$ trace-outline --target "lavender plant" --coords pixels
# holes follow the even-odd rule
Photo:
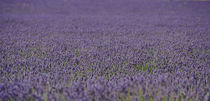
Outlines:
[[[170,1],[160,0],[156,1],[134,0],[114,0],[116,1],[108,0],[104,1],[90,0],[81,1],[75,0],[66,0],[62,1],[56,0],[23,0],[19,1],[7,0],[2,0],[0,3],[0,82],[0,101],[114,101],[210,101],[210,81],[209,56],[210,48],[209,43],[210,23],[210,3],[207,1],[202,2],[198,1]]]

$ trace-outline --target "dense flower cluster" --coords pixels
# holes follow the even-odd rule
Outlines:
[[[141,0],[119,1],[120,0],[113,1],[109,0],[105,1],[89,0],[80,1],[76,0],[67,1],[51,0],[21,0],[18,2],[11,0],[2,0],[0,3],[0,67],[0,101],[114,101],[210,101],[210,65],[209,67],[210,51],[209,41],[210,35],[210,2],[184,2],[152,1],[150,2]]]

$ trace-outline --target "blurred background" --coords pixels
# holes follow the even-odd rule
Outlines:
[[[70,15],[79,15],[108,15],[112,14],[117,15],[128,15],[132,14],[136,15],[148,13],[154,12],[153,13],[157,12],[161,9],[174,10],[174,9],[179,10],[178,5],[183,6],[183,4],[186,9],[192,9],[192,11],[196,10],[200,10],[196,7],[199,3],[203,3],[207,5],[205,6],[209,6],[210,2],[209,3],[210,0],[104,0],[54,0],[0,0],[0,14],[49,14]],[[170,2],[177,2],[172,4]],[[182,10],[184,10],[183,7]]]

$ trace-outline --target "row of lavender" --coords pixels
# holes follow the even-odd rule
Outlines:
[[[136,5],[134,9],[129,5],[126,12],[126,3],[122,3],[124,10],[117,10],[114,12],[108,10],[102,15],[93,13],[85,14],[75,13],[71,16],[71,12],[64,14],[59,13],[53,14],[29,14],[23,13],[19,14],[7,13],[3,12],[0,16],[1,20],[0,33],[0,100],[5,101],[76,101],[108,101],[112,100],[121,101],[131,101],[135,100],[142,101],[208,101],[210,98],[210,90],[209,47],[210,20],[208,3],[176,2],[166,2],[144,3],[152,7],[143,9]],[[97,8],[86,10],[90,12],[97,10]],[[86,6],[91,5],[87,2]],[[154,6],[158,4],[163,6]],[[98,12],[102,11],[102,7]]]

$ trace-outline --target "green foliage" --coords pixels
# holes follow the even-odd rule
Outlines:
[[[14,101],[16,100],[11,97],[13,96],[9,96],[10,101]]]
[[[162,95],[161,100],[162,101],[168,101],[168,100],[167,96]]]
[[[117,101],[122,101],[120,97],[121,96],[117,96]]]
[[[143,71],[143,72],[147,70],[149,68],[147,64],[147,63],[142,64],[144,65],[136,65],[136,69],[139,71]]]
[[[64,95],[65,94],[61,94],[62,101],[67,101]]]
[[[149,99],[147,100],[151,101],[154,101],[154,99],[151,92],[149,92]]]
[[[131,97],[129,92],[128,92],[126,97],[125,100],[126,101],[132,101]]]
[[[79,73],[80,72],[76,72],[76,74],[74,76],[74,81],[76,79]]]
[[[80,57],[80,52],[78,48],[76,51],[76,56],[79,57]]]
[[[142,89],[139,89],[138,92],[138,96],[139,94],[140,101],[145,101],[143,96],[143,92]]]
[[[176,96],[175,98],[174,93],[173,91],[169,97],[169,101],[176,101]]]
[[[44,101],[48,101],[47,93],[46,92],[44,93],[43,94]]]

